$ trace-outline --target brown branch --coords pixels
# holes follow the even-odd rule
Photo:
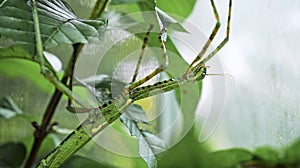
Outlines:
[[[61,92],[57,89],[55,89],[54,94],[53,94],[47,107],[42,120],[42,124],[40,126],[35,122],[32,123],[35,128],[34,136],[34,140],[29,157],[26,163],[25,168],[30,168],[34,161],[36,157],[38,151],[44,139],[48,134],[51,130],[54,124],[50,124],[50,122],[55,112],[57,106],[62,96],[62,92]],[[82,47],[82,45],[80,44],[74,44],[73,47],[73,53],[71,58],[70,59],[67,67],[61,82],[66,85],[67,85],[68,78],[72,76],[73,69],[77,58],[79,54]]]
[[[38,151],[45,137],[48,135],[52,128],[55,123],[54,124],[50,124],[50,122],[55,112],[55,110],[62,96],[62,92],[61,92],[57,89],[56,88],[47,107],[43,117],[41,126],[40,126],[35,122],[32,123],[35,129],[34,136],[34,140],[29,157],[26,163],[25,168],[30,168],[32,165],[36,157]],[[77,44],[73,44],[73,52],[72,56],[69,61],[63,77],[61,81],[61,83],[65,84],[67,87],[67,82],[69,78],[70,80],[68,87],[71,91],[72,89],[72,78],[76,61],[84,45],[79,43]],[[108,0],[98,0],[95,5],[90,15],[90,18],[98,18],[103,12],[108,2]],[[72,104],[70,99],[68,99],[68,100],[68,105]]]

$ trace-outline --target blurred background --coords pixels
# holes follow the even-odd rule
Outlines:
[[[232,75],[234,79],[233,83],[228,79],[226,79],[226,90],[224,110],[222,118],[217,128],[209,139],[214,142],[216,149],[220,149],[232,147],[244,147],[251,148],[265,145],[277,147],[283,147],[299,138],[300,134],[300,109],[299,105],[300,95],[300,73],[299,69],[300,55],[299,41],[300,37],[300,24],[299,20],[300,12],[300,0],[285,1],[279,0],[267,0],[263,1],[259,0],[247,1],[233,1],[231,24],[230,42],[220,52],[218,57],[223,66],[224,72]],[[207,34],[210,32],[213,24],[213,17],[208,1],[197,1],[193,12],[188,20],[196,25]],[[220,41],[225,35],[225,23],[227,11],[227,1],[216,1],[216,5],[219,11],[222,21],[223,29],[217,39]],[[214,42],[214,47],[218,44]]]

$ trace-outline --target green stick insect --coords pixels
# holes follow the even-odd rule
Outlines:
[[[205,63],[213,57],[229,40],[231,10],[232,0],[229,0],[228,16],[227,21],[226,37],[221,42],[212,52],[202,59],[203,56],[220,28],[220,21],[218,13],[213,0],[210,0],[216,21],[215,26],[203,48],[181,77],[158,82],[152,85],[142,86],[141,85],[164,70],[168,63],[165,45],[162,36],[165,32],[164,28],[160,34],[160,41],[163,52],[164,63],[162,64],[155,70],[147,76],[136,82],[136,74],[137,74],[149,34],[151,27],[151,25],[145,37],[141,53],[131,84],[124,88],[123,92],[118,96],[96,108],[93,108],[85,103],[87,102],[76,97],[69,89],[62,85],[52,78],[44,68],[42,71],[54,84],[57,87],[70,98],[89,111],[89,116],[71,133],[47,156],[42,160],[38,166],[40,168],[53,168],[58,167],[64,163],[72,155],[88,142],[96,135],[120,117],[128,106],[138,100],[164,93],[165,93],[189,83],[197,82],[203,80],[206,75],[206,68]],[[39,31],[37,14],[34,0],[33,1],[33,12],[35,15],[36,31]],[[38,43],[36,48],[41,48],[41,43],[40,36],[36,37]],[[41,51],[37,53],[41,60],[41,65],[43,62],[43,56]]]

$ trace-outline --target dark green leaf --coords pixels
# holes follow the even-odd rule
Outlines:
[[[2,145],[0,148],[0,167],[6,167],[15,168],[20,167],[25,158],[26,154],[26,149],[24,145],[20,143],[7,143],[9,144]]]
[[[90,41],[98,41],[98,30],[101,26],[105,25],[106,22],[102,20],[88,20],[78,19],[75,15],[66,4],[59,0],[48,1],[46,0],[38,0],[37,3],[42,39],[44,48],[48,48],[56,46],[65,43],[71,44],[76,43],[87,43]],[[32,16],[31,8],[26,0],[7,0],[2,3],[0,7],[0,29],[1,35],[14,40],[16,44],[20,45],[28,51],[31,55],[35,55],[35,37],[34,24]]]
[[[117,5],[131,3],[143,2],[145,0],[111,0],[110,5]]]
[[[85,167],[92,168],[105,168],[106,166],[102,164],[100,164],[100,163],[88,158],[76,155],[73,156],[62,165],[61,168],[81,168]]]
[[[0,117],[5,117],[3,118],[9,119],[16,116],[17,115],[19,115],[23,113],[14,102],[11,97],[6,96],[6,97],[1,98],[0,101]]]

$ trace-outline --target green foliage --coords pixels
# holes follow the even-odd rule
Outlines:
[[[21,115],[23,113],[19,108],[14,102],[11,97],[4,97],[0,99],[0,117],[4,117],[5,119],[9,119],[16,116],[17,115]]]
[[[85,20],[77,18],[73,12],[68,6],[67,4],[62,1],[52,1],[38,0],[37,3],[39,13],[40,21],[41,34],[44,48],[49,48],[65,43],[71,44],[76,43],[87,43],[90,41],[98,41],[98,31],[97,31],[100,27],[105,25],[105,21],[101,20]],[[15,44],[21,46],[29,52],[31,56],[35,56],[35,35],[34,24],[32,16],[31,9],[28,3],[24,0],[20,1],[16,0],[9,0],[1,2],[0,11],[0,29],[1,35],[14,40]],[[7,49],[10,51],[12,49]]]
[[[9,143],[1,146],[0,147],[0,167],[3,167],[16,168],[20,167],[24,160],[26,155],[26,149],[24,145],[19,143]]]
[[[63,168],[80,168],[84,167],[93,168],[104,168],[108,167],[104,165],[91,159],[84,157],[76,155],[73,156],[60,167]]]

